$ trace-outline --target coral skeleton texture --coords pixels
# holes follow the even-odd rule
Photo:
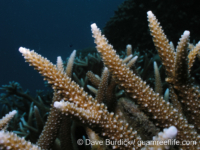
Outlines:
[[[147,150],[176,149],[188,149],[195,150],[200,149],[200,98],[199,87],[194,85],[194,81],[190,75],[190,70],[200,48],[199,43],[190,51],[189,56],[187,48],[189,44],[190,31],[185,31],[180,39],[176,50],[173,49],[152,11],[147,11],[149,26],[154,43],[166,72],[167,80],[169,86],[171,102],[167,101],[161,96],[162,92],[158,68],[156,62],[154,63],[157,81],[155,91],[131,69],[138,57],[133,57],[131,44],[127,46],[127,56],[123,61],[119,56],[95,24],[91,25],[92,33],[96,44],[96,48],[100,55],[105,66],[101,78],[98,77],[91,72],[88,72],[87,75],[91,82],[95,84],[95,88],[89,85],[88,88],[95,93],[96,97],[94,98],[90,95],[81,87],[71,79],[73,63],[75,57],[76,51],[73,52],[68,62],[68,66],[65,70],[60,56],[57,60],[57,66],[53,64],[48,60],[35,52],[23,47],[19,48],[26,61],[37,70],[52,87],[54,90],[54,96],[48,119],[36,146],[18,137],[13,133],[0,131],[0,149],[23,149],[25,147],[29,149],[51,149],[55,140],[59,134],[59,128],[72,125],[67,121],[65,117],[71,118],[85,126],[87,131],[90,131],[92,136],[96,132],[95,139],[109,139],[112,141],[118,141],[123,140],[130,141],[134,141],[134,144],[117,144],[105,147],[91,147],[91,149],[118,149],[129,150],[138,149]],[[114,95],[112,91],[117,84],[123,90],[129,98],[138,105],[137,109],[142,111],[149,117],[143,117],[149,119],[154,123],[156,127],[164,132],[157,132],[151,140],[158,141],[165,141],[176,138],[179,142],[186,141],[196,141],[196,144],[181,145],[177,145],[173,147],[169,145],[140,145],[143,140],[136,129],[132,128],[126,119],[122,120],[120,115],[122,112],[117,113],[111,106],[117,103],[117,99],[113,101]],[[61,149],[73,149],[71,145],[62,147],[61,142]],[[65,134],[66,140],[71,141],[71,139]],[[124,99],[121,103],[122,104],[128,100]],[[108,83],[109,78],[112,78],[110,82]],[[142,118],[143,113],[140,113]]]

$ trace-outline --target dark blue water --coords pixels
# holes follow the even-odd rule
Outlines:
[[[1,0],[0,3],[0,85],[9,83],[9,81],[15,81],[20,83],[24,90],[29,89],[33,94],[38,89],[44,89],[44,83],[38,72],[33,69],[33,67],[29,67],[28,63],[24,63],[24,59],[18,51],[19,46],[26,47],[32,49],[46,57],[55,63],[57,56],[62,56],[63,60],[75,49],[82,49],[90,46],[94,46],[93,38],[91,36],[90,24],[95,22],[102,29],[110,17],[114,16],[114,11],[117,10],[117,6],[123,2],[123,0]]]

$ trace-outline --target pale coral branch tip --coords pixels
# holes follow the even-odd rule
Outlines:
[[[19,52],[23,53],[27,53],[27,50],[29,49],[22,47],[20,47],[19,50]]]

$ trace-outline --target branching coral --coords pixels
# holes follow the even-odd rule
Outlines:
[[[188,125],[188,123],[186,119],[185,120],[183,114],[178,113],[178,111],[169,103],[165,102],[165,100],[157,94],[148,86],[146,84],[142,79],[138,77],[122,63],[122,61],[113,49],[111,45],[109,45],[107,39],[103,36],[102,36],[100,31],[95,24],[92,24],[92,29],[93,35],[95,39],[95,43],[97,44],[97,50],[101,53],[104,63],[109,69],[117,83],[124,88],[127,93],[134,99],[135,99],[140,106],[140,108],[147,112],[151,114],[153,119],[155,119],[156,123],[157,126],[164,127],[168,127],[172,125],[175,125],[178,129],[179,133],[178,131],[177,139],[181,141],[186,140],[192,141],[193,140],[197,140],[198,136],[196,131],[195,131],[193,126]],[[166,42],[161,40],[161,44],[165,44]],[[173,72],[171,71],[169,70],[169,72]]]
[[[8,114],[0,120],[0,130],[5,129],[7,128],[5,127],[7,127],[9,122],[14,116],[17,112],[18,111],[14,110]]]
[[[182,145],[176,145],[176,148],[187,149],[200,149],[199,120],[200,107],[198,87],[193,84],[193,80],[190,76],[190,69],[197,53],[198,44],[188,59],[187,48],[189,41],[189,31],[185,31],[178,44],[176,51],[172,48],[173,46],[169,42],[152,12],[148,11],[148,17],[149,25],[154,42],[166,72],[166,80],[169,84],[170,90],[169,94],[170,101],[164,100],[158,89],[161,84],[157,85],[156,92],[142,80],[135,71],[131,69],[137,58],[137,57],[132,58],[131,46],[127,47],[127,56],[123,61],[116,53],[116,52],[95,24],[91,25],[93,36],[95,40],[96,47],[104,63],[105,67],[101,79],[90,72],[87,75],[98,89],[94,89],[90,86],[89,88],[96,93],[96,99],[91,96],[81,87],[69,78],[72,74],[72,62],[75,56],[75,51],[72,55],[69,65],[69,69],[63,69],[63,63],[60,56],[57,60],[57,66],[53,64],[48,60],[35,52],[22,47],[18,48],[27,62],[37,70],[52,86],[54,90],[54,97],[51,110],[47,121],[43,131],[38,141],[38,146],[42,149],[51,149],[57,136],[61,139],[62,134],[58,134],[60,127],[63,128],[70,125],[69,117],[85,126],[87,131],[90,131],[89,136],[92,140],[91,131],[97,134],[94,139],[108,139],[113,142],[123,140],[132,142],[128,144],[115,144],[107,145],[107,148],[120,149],[141,149],[145,150],[154,149],[169,149],[170,145],[166,146],[160,145],[141,145],[142,141],[153,137],[153,141],[164,141],[175,138],[180,142],[185,141],[196,141],[196,144]],[[0,144],[2,147],[17,146],[15,141],[19,139],[7,132],[1,131],[0,134]],[[125,91],[125,97],[128,97],[138,105],[138,107],[127,99],[113,101],[113,90],[116,85]],[[112,99],[111,102],[122,106],[119,110],[111,109],[116,112],[110,112],[111,103],[105,100]],[[137,121],[148,124],[149,128],[145,126],[137,127]],[[151,134],[148,136],[144,136],[142,131],[135,131],[145,129],[146,133]],[[69,146],[61,143],[61,147],[64,149]],[[155,71],[158,77],[158,69],[155,64]],[[133,121],[128,119],[130,115],[134,117]],[[159,129],[165,131],[158,133]],[[5,138],[10,137],[6,139],[10,142],[5,142]],[[64,132],[67,133],[69,128]],[[73,147],[70,144],[70,149]],[[103,145],[102,149],[106,148]],[[137,119],[140,115],[141,117]]]

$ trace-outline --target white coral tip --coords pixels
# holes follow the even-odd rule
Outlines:
[[[14,115],[17,113],[17,110],[14,110],[9,114]]]
[[[23,47],[20,47],[19,50],[21,53],[27,53],[27,50],[29,50]]]
[[[189,38],[190,32],[187,30],[185,30],[182,36],[182,38],[186,39]]]
[[[75,57],[76,55],[76,50],[73,50],[73,51],[70,56],[71,57]]]
[[[57,64],[60,63],[62,63],[63,62],[61,56],[57,56]]]
[[[152,12],[153,11],[148,11],[147,14],[149,17],[153,17],[154,16]]]
[[[54,102],[54,107],[59,108],[63,107],[62,106],[62,103],[60,102]]]
[[[131,49],[132,47],[133,46],[129,44],[125,47],[128,49]]]
[[[94,24],[91,24],[91,28],[94,30],[95,29],[97,29],[97,27],[96,23],[92,23]]]
[[[154,61],[154,68],[158,68],[156,61]]]
[[[175,137],[176,136],[178,131],[176,127],[174,126],[170,126],[166,131],[165,129],[165,134],[166,138],[170,139]]]
[[[183,34],[183,35],[188,36],[190,35],[190,31],[186,30],[185,30]]]

